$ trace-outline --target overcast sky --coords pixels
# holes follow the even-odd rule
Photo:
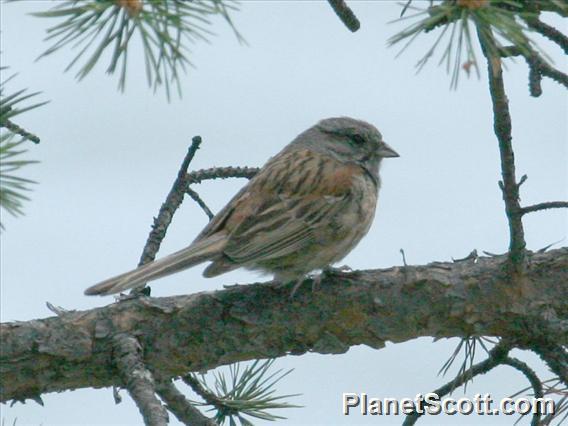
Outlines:
[[[90,298],[83,295],[85,287],[136,265],[151,224],[170,187],[193,135],[202,135],[203,143],[192,164],[193,169],[224,165],[259,166],[301,132],[325,117],[345,115],[366,120],[376,125],[401,158],[385,161],[378,210],[371,232],[343,262],[355,269],[401,265],[400,247],[405,250],[408,263],[417,264],[463,257],[475,248],[502,254],[508,247],[508,230],[497,182],[501,176],[484,65],[481,79],[462,76],[458,91],[449,90],[450,77],[433,63],[416,76],[414,65],[438,34],[422,37],[396,60],[396,49],[387,48],[386,39],[405,25],[387,23],[401,14],[397,2],[351,2],[362,23],[360,31],[350,34],[325,1],[244,1],[232,19],[249,44],[241,45],[221,18],[213,21],[216,38],[193,45],[191,59],[195,66],[182,79],[184,97],[168,103],[162,91],[154,94],[146,86],[143,62],[137,44],[130,51],[126,94],[116,92],[117,77],[105,75],[106,61],[80,83],[63,70],[73,56],[68,49],[35,63],[34,59],[48,46],[42,40],[51,21],[28,16],[31,11],[46,10],[47,1],[2,3],[2,63],[18,74],[8,87],[8,94],[21,88],[43,92],[37,100],[52,100],[48,105],[17,118],[19,124],[42,137],[41,145],[29,147],[29,158],[42,162],[26,170],[26,176],[39,182],[25,207],[26,217],[14,219],[3,213],[1,271],[1,321],[28,320],[50,316],[45,301],[69,309],[86,309],[111,303],[113,298]],[[447,380],[435,375],[457,343],[457,339],[437,342],[424,338],[376,350],[356,346],[344,355],[307,355],[276,360],[276,368],[295,369],[278,387],[281,393],[303,393],[289,401],[306,407],[279,413],[289,418],[279,424],[400,424],[402,419],[341,415],[342,392],[365,392],[374,397],[409,397],[432,390]],[[521,193],[523,204],[567,198],[568,112],[566,90],[548,79],[543,82],[544,93],[538,100],[528,95],[526,66],[521,60],[509,63],[505,76],[511,110],[518,175],[529,175]],[[2,417],[10,426],[16,417],[18,425],[141,425],[141,415],[124,391],[123,403],[115,406],[110,388],[44,395],[45,408],[31,402],[11,408],[2,405]],[[253,282],[261,278],[250,272],[238,271],[213,279],[203,279],[201,266],[153,284],[152,295],[163,296],[221,289],[224,284]],[[549,211],[528,216],[524,221],[529,249],[538,249],[554,242],[566,246],[567,212]],[[207,222],[206,216],[189,198],[177,213],[159,256],[186,246]],[[474,381],[467,394],[490,393],[497,399],[527,386],[515,371],[504,367]],[[205,184],[196,188],[216,212],[244,182],[236,179]],[[420,425],[480,424],[479,417],[424,418]],[[532,354],[518,354],[547,378],[551,376]],[[515,421],[508,416],[484,418],[483,424],[510,425]],[[546,50],[564,71],[568,62],[558,48]],[[566,33],[566,24],[551,20]]]

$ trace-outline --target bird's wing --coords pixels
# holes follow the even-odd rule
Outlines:
[[[314,156],[312,151],[295,149],[283,152],[270,160],[252,180],[219,212],[199,235],[195,242],[222,231],[227,237],[227,244],[223,252],[230,260],[232,265],[280,257],[300,250],[312,241],[323,216],[329,215],[349,202],[353,173],[362,171],[358,165],[341,163],[331,157],[320,154]]]
[[[310,150],[289,149],[282,152],[269,160],[256,176],[251,179],[215,216],[200,233],[196,238],[194,242],[201,240],[221,231],[229,235],[244,221],[248,218],[259,214],[275,203],[282,201],[280,197],[292,199],[296,196],[300,198],[310,195],[329,196],[341,196],[348,192],[351,186],[351,177],[354,170],[360,166],[341,164],[334,159],[320,154],[314,156]],[[333,170],[326,169],[324,174],[324,166]],[[295,167],[288,167],[291,163]]]
[[[280,195],[273,198],[270,207],[260,211],[254,216],[248,218],[230,234],[227,244],[223,252],[231,261],[240,264],[277,258],[303,250],[308,245],[313,243],[318,234],[318,229],[326,223],[325,216],[333,216],[336,210],[344,208],[345,204],[349,202],[349,193],[341,196],[292,196]]]

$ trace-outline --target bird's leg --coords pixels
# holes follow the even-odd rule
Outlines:
[[[322,271],[323,274],[336,275],[342,273],[348,272],[352,272],[353,270],[352,268],[347,265],[342,265],[336,268],[329,266],[325,267]]]
[[[298,279],[297,279],[291,292],[289,298],[292,299],[293,299],[294,296],[299,287],[301,286],[304,281],[304,278],[306,277],[302,277]]]
[[[312,291],[315,291],[319,290],[320,285],[323,279],[326,277],[340,274],[344,272],[351,272],[353,269],[346,265],[343,265],[337,268],[333,268],[332,266],[327,266],[323,268],[321,273],[317,275],[312,278]]]
[[[143,285],[144,286],[139,286],[132,288],[129,294],[121,293],[115,296],[115,301],[118,302],[135,299],[146,296],[150,297],[151,289],[149,286]]]
[[[339,274],[343,272],[351,272],[352,270],[349,266],[343,265],[337,268],[334,268],[330,266],[323,267],[321,274],[308,275],[308,277],[312,282],[312,292],[318,291],[321,283],[324,278],[331,275],[335,275]],[[301,276],[303,277],[297,279],[292,290],[290,295],[290,299],[292,299],[299,288],[305,280],[306,276]],[[281,280],[282,283],[288,284],[291,281],[285,281]],[[281,281],[276,278],[276,280]]]

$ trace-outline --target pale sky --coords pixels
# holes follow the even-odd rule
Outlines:
[[[408,264],[417,264],[463,257],[473,250],[501,253],[507,250],[508,232],[499,186],[500,168],[484,65],[481,79],[462,76],[458,90],[449,90],[450,79],[443,68],[436,67],[438,56],[417,76],[413,66],[438,35],[422,37],[397,59],[397,49],[387,48],[386,40],[406,24],[387,24],[400,15],[400,5],[393,1],[350,3],[362,22],[359,32],[349,33],[325,1],[243,1],[233,20],[249,44],[241,46],[222,19],[214,19],[212,42],[192,45],[193,68],[182,79],[184,97],[168,103],[162,91],[155,94],[147,88],[139,45],[131,46],[126,93],[117,93],[117,77],[105,75],[106,61],[82,82],[76,83],[73,72],[61,72],[73,56],[68,49],[38,62],[33,61],[47,46],[42,40],[51,21],[26,15],[49,7],[46,1],[23,1],[2,5],[2,63],[18,74],[8,87],[8,94],[21,88],[43,92],[38,98],[52,103],[18,118],[18,123],[43,138],[40,146],[29,145],[29,158],[42,162],[25,170],[25,176],[39,182],[25,206],[26,216],[15,219],[3,213],[1,296],[1,321],[22,321],[51,316],[45,302],[71,309],[86,309],[111,303],[114,299],[83,296],[86,286],[135,266],[155,216],[175,177],[192,136],[201,135],[204,141],[192,164],[193,169],[227,165],[260,166],[298,134],[324,117],[347,115],[374,123],[401,158],[384,162],[378,210],[371,232],[343,262],[355,269],[388,267],[403,264],[399,249],[404,248]],[[450,379],[435,375],[456,346],[458,339],[437,342],[424,338],[375,350],[361,345],[342,355],[308,355],[278,359],[275,367],[295,370],[278,386],[279,394],[302,393],[289,401],[306,407],[275,413],[289,417],[281,425],[322,424],[401,424],[402,418],[341,415],[342,392],[366,393],[375,397],[410,397],[433,390]],[[521,61],[509,62],[505,76],[511,110],[518,176],[529,175],[520,193],[524,204],[568,198],[568,103],[565,89],[546,78],[543,83],[544,94],[537,99],[529,97],[526,65]],[[16,417],[18,425],[141,425],[142,418],[124,390],[122,404],[114,405],[111,389],[88,390],[43,395],[44,408],[32,402],[1,407],[3,420],[10,426]],[[222,289],[223,284],[244,283],[267,279],[242,270],[205,280],[200,266],[151,285],[154,297]],[[560,240],[557,246],[566,246],[567,222],[566,211],[549,211],[530,215],[524,220],[528,248],[535,250]],[[189,197],[176,215],[158,257],[188,245],[208,220]],[[504,366],[469,385],[467,395],[490,392],[496,400],[528,385],[518,373]],[[216,212],[244,183],[236,179],[209,183],[194,187]],[[479,417],[423,417],[420,425],[480,424]],[[534,355],[517,353],[546,378],[552,376]],[[504,415],[481,419],[487,425],[510,425],[516,420]],[[566,70],[567,62],[560,49],[546,48],[558,67]],[[556,20],[556,24],[566,33],[567,27]],[[172,414],[171,425],[179,424]],[[461,388],[453,395],[464,396]]]

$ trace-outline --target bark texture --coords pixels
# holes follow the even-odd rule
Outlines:
[[[142,297],[87,311],[72,311],[46,319],[0,324],[0,398],[2,402],[36,397],[44,393],[90,387],[126,386],[115,362],[113,339],[122,332],[135,337],[140,345],[144,362],[149,371],[165,380],[192,371],[200,371],[243,360],[279,357],[289,354],[300,355],[309,351],[328,354],[344,353],[353,345],[363,344],[379,349],[386,341],[401,342],[423,336],[442,337],[462,337],[476,335],[508,337],[520,347],[568,346],[568,247],[544,253],[528,253],[526,272],[520,283],[513,284],[505,268],[507,256],[489,257],[451,263],[436,262],[426,265],[330,274],[323,278],[319,290],[314,293],[306,282],[290,300],[291,285],[270,283],[233,286],[220,291],[164,298]]]

